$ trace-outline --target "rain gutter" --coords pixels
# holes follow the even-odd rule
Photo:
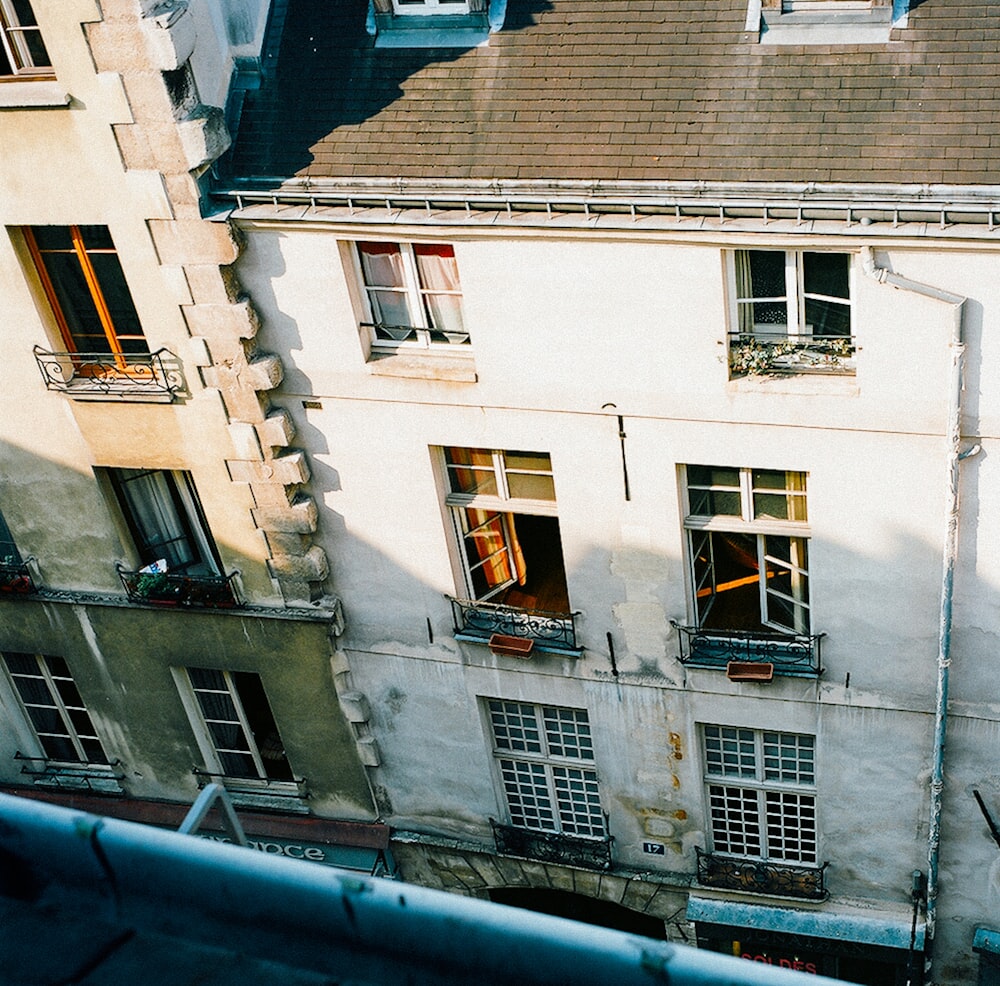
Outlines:
[[[912,280],[876,265],[872,248],[865,246],[861,252],[862,267],[866,275],[878,281],[952,306],[952,322],[950,336],[951,359],[948,393],[946,508],[941,580],[934,740],[930,786],[930,821],[928,837],[928,870],[926,898],[925,984],[932,986],[931,973],[939,888],[939,863],[944,774],[944,758],[947,722],[954,579],[958,551],[960,462],[979,451],[978,444],[963,453],[961,447],[962,392],[965,349],[963,326],[966,297]]]

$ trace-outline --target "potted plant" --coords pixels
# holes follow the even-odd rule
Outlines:
[[[134,594],[138,600],[165,605],[176,605],[180,600],[182,586],[173,580],[164,572],[141,572],[136,575],[134,586]]]

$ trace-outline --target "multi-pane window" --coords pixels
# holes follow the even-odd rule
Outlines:
[[[556,510],[554,481],[550,455],[541,452],[454,447],[443,448],[447,485],[446,504],[452,509],[468,590],[473,598],[505,601],[522,608],[568,613],[568,598]]]
[[[454,249],[451,245],[434,243],[413,243],[359,242],[356,247],[369,315],[373,346],[377,348],[422,348],[441,345],[467,345],[471,339],[464,325],[461,288]]]
[[[0,513],[0,566],[16,567],[22,565],[22,558],[4,517]]]
[[[196,702],[201,735],[208,740],[211,756],[210,769],[227,778],[264,781],[294,781],[293,775],[268,701],[259,676],[255,673],[195,668],[187,668],[186,676]]]
[[[52,75],[51,62],[29,0],[0,0],[0,77],[35,77]]]
[[[4,652],[3,659],[8,674],[45,758],[56,763],[107,765],[109,761],[67,664],[62,657],[13,652]]]
[[[221,567],[191,476],[187,472],[177,471],[120,468],[107,471],[143,566],[156,564],[159,570],[191,574],[219,574]]]
[[[24,237],[65,344],[69,351],[82,354],[145,354],[149,351],[123,271],[107,226],[36,226],[23,228]]]
[[[850,254],[767,250],[739,250],[734,252],[735,295],[737,328],[740,336],[759,336],[840,338],[851,337]]]
[[[513,701],[489,699],[487,705],[494,745],[494,754],[512,826],[533,830],[597,838],[606,837],[605,819],[600,801],[589,720],[585,710],[536,705]]]
[[[700,628],[736,630],[773,630],[792,633],[810,633],[806,476],[804,472],[696,465],[686,466],[687,513],[684,522],[687,533],[696,622]]]
[[[703,728],[703,751],[710,826],[714,852],[792,864],[814,864],[817,860],[817,838],[815,780],[815,738],[809,735],[706,724]]]

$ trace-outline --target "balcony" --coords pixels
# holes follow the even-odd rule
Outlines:
[[[763,375],[824,374],[854,375],[855,371],[854,355],[857,348],[853,337],[812,335],[790,336],[785,334],[745,333],[735,332],[728,335],[729,364],[732,377]]]
[[[46,389],[63,393],[75,400],[116,400],[165,403],[173,400],[175,393],[182,389],[183,379],[178,360],[164,348],[152,353],[106,353],[50,352],[35,346],[34,355]]]
[[[575,614],[526,609],[482,601],[458,599],[448,596],[451,603],[455,634],[459,637],[487,642],[494,636],[532,640],[539,649],[546,650],[578,652],[575,625]]]
[[[7,557],[0,562],[0,593],[15,597],[28,595],[37,592],[37,587],[26,564],[11,557]]]
[[[500,824],[491,818],[496,850],[499,855],[510,855],[540,861],[597,870],[607,870],[611,868],[611,837],[592,839],[552,832],[537,831]]]
[[[818,901],[825,900],[828,895],[824,880],[825,871],[829,863],[825,861],[819,868],[759,860],[738,859],[707,852],[696,846],[697,860],[697,881],[704,887],[797,898]]]
[[[680,663],[695,668],[728,670],[731,664],[760,665],[772,664],[774,673],[780,675],[818,677],[822,674],[821,659],[821,641],[823,634],[810,635],[759,631],[709,629],[683,625],[671,620],[672,626],[678,631]]]
[[[130,602],[162,606],[183,606],[199,608],[226,609],[244,606],[236,584],[237,571],[227,575],[193,575],[156,572],[128,571],[118,565],[118,574]]]

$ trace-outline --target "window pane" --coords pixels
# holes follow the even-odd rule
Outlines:
[[[754,494],[754,518],[760,518],[807,521],[805,490],[806,486],[806,478],[804,473],[767,470],[755,470],[752,475]],[[763,490],[783,491],[772,493],[759,492]]]
[[[549,755],[579,759],[594,760],[588,716],[584,710],[543,707],[543,714]]]
[[[709,790],[709,804],[714,850],[718,852],[757,857],[761,856],[761,832],[757,791],[711,784]]]
[[[110,353],[112,349],[106,334],[81,266],[75,254],[67,253],[46,253],[42,255],[45,268],[53,288],[56,303],[66,322],[76,351],[92,353]]]
[[[816,858],[815,799],[811,796],[784,792],[766,792],[766,822],[768,859],[793,863],[814,863]]]
[[[756,778],[756,750],[753,730],[728,727],[706,726],[704,732],[706,771],[710,775]]]
[[[497,495],[496,476],[492,452],[485,449],[450,447],[445,450],[451,492]]]
[[[597,776],[594,771],[553,765],[552,772],[561,829],[565,834],[602,837],[605,833],[605,823],[599,797]]]
[[[491,700],[488,704],[496,746],[500,749],[518,752],[541,753],[542,749],[539,726],[533,705],[523,703],[495,700]]]
[[[512,498],[531,499],[551,501],[556,500],[550,455],[543,453],[517,451],[506,451],[504,455],[504,462],[507,475],[508,492]]]
[[[555,816],[547,783],[544,764],[501,759],[498,762],[512,824],[526,828],[545,831],[556,831]]]
[[[4,652],[4,660],[12,674],[18,674],[39,675],[39,670],[37,662],[34,655],[20,652]]]
[[[113,253],[88,254],[95,273],[110,317],[114,333],[119,340],[130,338],[134,340],[143,340],[143,333],[136,310],[117,255]],[[148,351],[143,342],[139,352]]]
[[[805,302],[805,317],[807,330],[811,335],[820,336],[850,337],[851,333],[851,311],[848,305],[823,300],[807,298]]]
[[[269,779],[291,781],[293,777],[279,732],[259,675],[245,672],[234,672],[232,677],[266,775]]]
[[[828,297],[849,300],[849,256],[845,254],[825,253],[811,253],[807,252],[802,254],[804,292],[808,294],[816,294]]]
[[[738,469],[695,465],[686,466],[689,503],[689,514],[697,516],[738,516],[742,515],[740,476]]]
[[[815,741],[814,736],[774,732],[763,732],[764,780],[803,784],[814,784],[814,749]]]

